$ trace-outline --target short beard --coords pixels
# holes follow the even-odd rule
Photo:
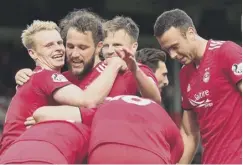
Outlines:
[[[83,79],[88,73],[90,73],[94,66],[95,60],[95,55],[93,54],[91,58],[84,66],[83,71],[78,74],[77,76],[79,80]]]

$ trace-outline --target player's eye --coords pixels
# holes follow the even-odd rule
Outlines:
[[[75,46],[71,44],[67,44],[66,47],[70,49],[73,49],[74,47]]]

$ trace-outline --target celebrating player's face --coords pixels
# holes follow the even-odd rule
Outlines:
[[[161,91],[163,87],[167,86],[169,83],[169,81],[167,77],[167,73],[168,73],[165,63],[161,61],[158,62],[158,67],[155,72],[155,76],[158,81],[158,85],[160,90]]]
[[[105,58],[113,56],[117,56],[115,49],[118,49],[124,47],[124,46],[130,48],[135,52],[137,48],[137,42],[132,41],[131,37],[124,31],[126,30],[119,30],[115,32],[108,32],[106,37],[105,38],[103,44],[102,53]]]
[[[159,43],[162,48],[167,50],[170,55],[171,58],[174,59],[178,60],[181,63],[185,65],[191,63],[194,59],[195,58],[194,55],[193,40],[190,34],[182,34],[180,30],[176,28],[172,27],[164,33],[161,37],[157,37],[157,39]]]
[[[96,48],[92,37],[92,33],[89,31],[84,32],[80,32],[73,28],[70,28],[67,33],[66,42],[66,49],[67,61],[70,69],[74,75],[80,75],[80,76],[87,72],[91,69],[93,68],[95,55]]]
[[[54,30],[44,30],[39,32],[38,32],[33,36],[34,42],[34,48],[28,50],[32,58],[41,66],[45,68],[47,68],[55,70],[59,70],[63,67],[65,60],[65,49],[63,43],[63,41],[58,31]]]

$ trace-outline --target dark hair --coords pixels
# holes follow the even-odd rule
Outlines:
[[[139,29],[136,23],[129,17],[119,16],[117,16],[113,18],[114,19],[108,21],[104,23],[104,27],[105,37],[107,36],[107,32],[115,32],[119,30],[125,30],[128,35],[135,41],[139,40],[138,39],[139,33]]]
[[[152,48],[143,48],[136,52],[136,55],[135,55],[137,62],[139,62],[145,65],[146,65],[153,70],[154,73],[158,68],[158,64],[160,60],[161,61],[165,63],[166,61],[167,52],[166,51]]]
[[[92,12],[87,9],[78,9],[80,10],[75,10],[67,14],[60,22],[59,26],[61,30],[61,34],[63,39],[65,40],[67,35],[67,33],[70,28],[74,28],[78,31],[82,32],[91,31],[94,42],[96,44],[104,39],[104,34],[102,24],[103,19],[99,16],[96,14]]]
[[[179,28],[183,34],[187,31],[189,27],[193,27],[195,30],[195,27],[192,20],[183,10],[178,9],[174,9],[162,13],[157,19],[154,25],[154,34],[156,37],[160,37],[168,30],[172,27]]]

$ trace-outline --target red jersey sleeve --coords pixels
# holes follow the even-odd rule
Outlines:
[[[233,42],[227,41],[229,42],[227,42],[223,44],[218,57],[222,67],[223,71],[229,80],[234,84],[235,84],[241,80],[242,80],[242,49],[240,46]]]
[[[128,71],[125,75],[124,73],[124,80],[126,85],[127,83],[127,87],[128,93],[133,95],[137,93],[138,88],[136,80],[132,72]],[[154,81],[154,82],[158,87],[158,83],[156,78],[153,72],[150,68],[145,65],[141,64],[139,64],[139,68],[150,78]]]
[[[34,73],[36,74],[34,80],[34,84],[46,95],[50,96],[56,89],[61,88],[63,87],[72,84],[60,73],[55,71],[47,70],[42,70],[42,71],[38,73]]]
[[[180,72],[180,81],[181,97],[181,105],[183,110],[191,110],[192,108],[187,96],[187,90],[191,90],[188,88],[190,88],[190,84],[188,82],[188,78],[186,72],[187,74],[187,66],[183,66]]]

